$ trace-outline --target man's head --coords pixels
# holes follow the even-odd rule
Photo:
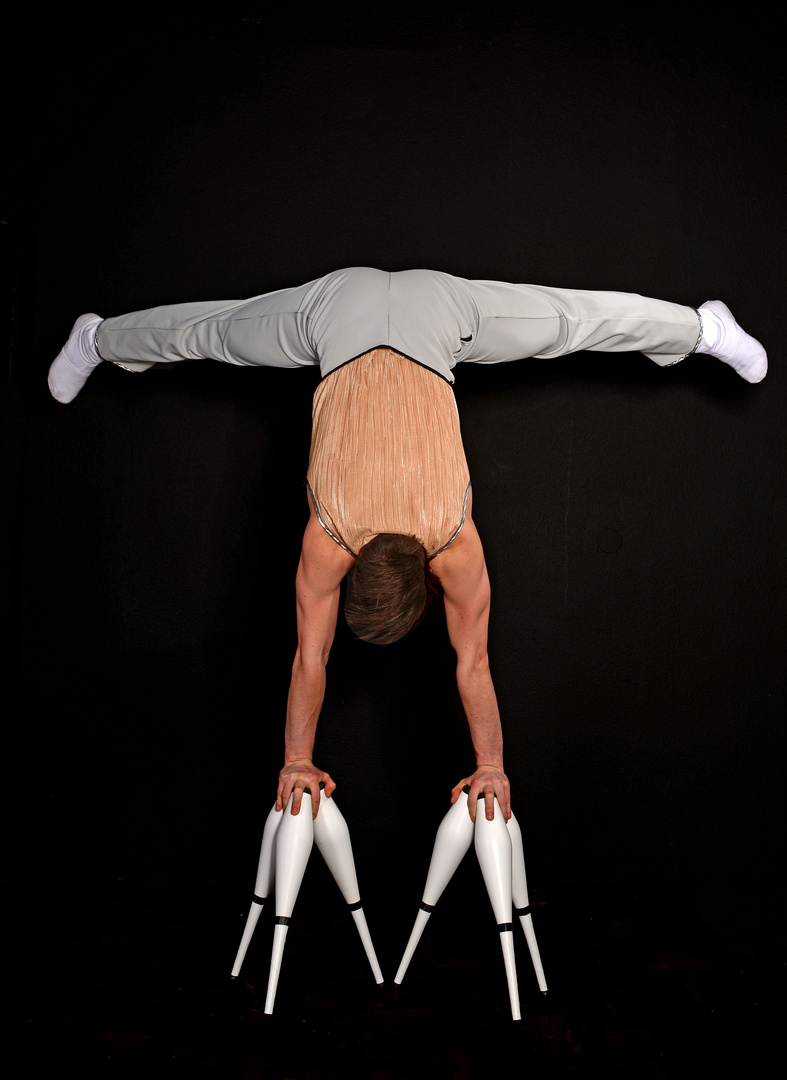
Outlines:
[[[369,642],[382,645],[393,643],[403,637],[422,620],[438,587],[430,569],[426,551],[416,538],[397,533],[380,533],[361,548],[348,582],[345,615],[348,624],[357,637]]]

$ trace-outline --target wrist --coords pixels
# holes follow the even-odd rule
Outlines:
[[[285,750],[284,761],[285,767],[296,763],[312,763],[311,752],[292,752]]]
[[[504,767],[502,755],[476,755],[476,770],[484,768],[491,768],[504,771]]]

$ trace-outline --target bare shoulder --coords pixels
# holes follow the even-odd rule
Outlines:
[[[321,595],[333,593],[354,564],[355,558],[332,539],[319,522],[310,499],[310,516],[304,534],[297,578],[298,589],[305,588],[314,594]]]
[[[468,505],[464,524],[459,534],[452,544],[442,553],[432,560],[432,570],[443,586],[446,602],[463,603],[472,597],[477,598],[482,593],[488,592],[489,585],[482,543],[472,517],[470,500]]]
[[[462,530],[448,549],[432,561],[433,569],[443,588],[446,619],[449,637],[460,661],[479,658],[486,655],[489,612],[491,599],[489,579],[480,537],[473,521],[469,505]]]

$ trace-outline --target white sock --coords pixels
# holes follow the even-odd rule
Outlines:
[[[718,315],[704,304],[701,308],[702,328],[702,334],[695,351],[699,353],[715,355],[716,350],[724,340],[724,329]]]
[[[726,305],[721,301],[716,300],[704,303],[699,310],[702,321],[702,335],[696,349],[696,353],[712,355],[732,367],[742,378],[751,383],[756,383],[762,380],[767,372],[767,355],[761,343],[746,333],[739,325]]]
[[[103,320],[97,315],[91,313],[80,316],[76,321],[67,341],[49,368],[48,384],[53,397],[64,404],[73,400],[79,392],[89,376],[102,359],[96,348],[96,330]]]

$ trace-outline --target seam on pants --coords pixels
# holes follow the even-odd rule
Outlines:
[[[207,317],[206,319],[197,321],[234,322],[257,320],[279,317],[283,315],[294,314],[305,314],[302,308],[293,308],[275,312],[262,313],[253,315],[241,316],[227,316]]]
[[[179,333],[186,329],[190,329],[199,325],[211,323],[223,324],[234,322],[257,320],[279,317],[288,314],[301,314],[300,308],[286,311],[256,315],[230,317],[226,316],[208,316],[185,323],[181,326],[141,325],[105,329],[103,333],[108,334],[142,330],[169,333]]]
[[[312,316],[306,311],[301,308],[294,312],[294,314],[303,318],[304,322],[303,330],[307,341],[313,352],[315,358],[314,363],[321,366],[321,359],[316,345],[314,339],[313,332],[313,323]]]

